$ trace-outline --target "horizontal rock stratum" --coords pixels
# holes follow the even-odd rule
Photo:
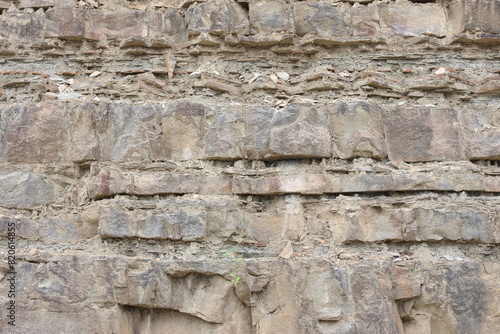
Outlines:
[[[136,0],[0,0],[0,334],[76,334],[195,334],[488,334],[500,331],[500,2],[496,0]]]

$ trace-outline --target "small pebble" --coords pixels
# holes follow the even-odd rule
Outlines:
[[[289,74],[285,72],[277,72],[276,75],[278,78],[286,81],[287,80],[290,78]]]

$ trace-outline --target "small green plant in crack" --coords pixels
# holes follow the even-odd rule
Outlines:
[[[244,261],[242,256],[237,254],[240,247],[246,237],[246,228],[249,221],[242,221],[244,222],[237,227],[236,234],[232,236],[232,240],[237,243],[232,248],[225,252],[225,256],[229,258],[233,259],[229,267],[230,271],[231,282],[235,285],[239,282],[241,278],[240,273],[241,267],[241,263]]]

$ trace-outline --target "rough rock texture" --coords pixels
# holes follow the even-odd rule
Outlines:
[[[179,0],[129,1],[107,0],[0,0],[0,333],[230,334],[487,334],[500,332],[500,2],[496,0]],[[16,327],[7,324],[10,282],[8,250],[12,224],[16,226]],[[245,234],[239,245],[235,242],[243,229]]]

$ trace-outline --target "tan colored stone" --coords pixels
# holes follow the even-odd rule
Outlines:
[[[13,12],[15,13],[7,13],[0,16],[0,35],[14,43],[17,43],[29,41],[33,42],[35,41],[39,41],[42,36],[44,21],[44,16],[36,13]]]
[[[169,10],[164,13],[153,12],[147,13],[146,20],[148,23],[148,38],[166,38],[171,40],[174,42],[184,42],[188,40],[187,27],[187,23],[185,19],[181,14],[174,10]]]
[[[495,228],[491,223],[492,217],[485,212],[469,210],[462,210],[458,209],[452,210],[428,210],[420,208],[407,211],[403,210],[402,222],[404,222],[403,233],[405,240],[428,241],[432,241],[449,240],[454,241],[461,240],[465,241],[494,242],[494,237],[493,232]]]
[[[9,9],[12,4],[13,3],[9,0],[1,0],[0,3],[0,8],[3,9]]]
[[[227,194],[231,193],[232,178],[228,176],[222,175],[210,176],[183,174],[168,172],[146,172],[135,175],[130,175],[115,168],[103,168],[95,178],[88,195],[92,198],[99,198],[106,197],[118,194],[141,195],[172,194],[184,194],[188,193],[211,194]]]
[[[347,272],[342,268],[335,267],[328,261],[318,259],[312,261],[307,264],[307,270],[304,274],[304,278],[305,288],[304,295],[311,300],[313,310],[317,315],[318,320],[323,323],[324,327],[329,328],[333,327],[338,330],[342,328],[336,328],[335,323],[329,323],[339,321],[348,314],[354,312],[352,302],[346,297],[349,293],[349,278]],[[328,321],[328,325],[324,324]],[[321,282],[324,284],[317,284]]]
[[[43,8],[59,6],[73,6],[76,4],[76,0],[20,0],[19,4],[19,8],[21,9],[26,8]]]
[[[453,22],[455,33],[461,33],[465,31],[469,31],[474,32],[479,30],[489,33],[496,34],[500,34],[500,4],[495,0],[455,0],[450,8],[450,12]]]
[[[137,227],[133,220],[133,216],[126,209],[119,207],[102,207],[99,211],[99,234],[104,238],[129,238],[133,237],[137,235]]]
[[[358,332],[365,333],[404,333],[403,323],[399,316],[399,312],[391,294],[392,290],[392,285],[390,279],[387,275],[378,274],[377,271],[367,264],[360,264],[350,270],[350,279],[351,291],[356,309],[356,327]],[[380,318],[381,317],[386,320],[381,323]],[[372,296],[367,299],[366,296]]]
[[[466,209],[448,205],[437,205],[431,202],[425,204],[427,206],[401,209],[394,208],[390,205],[379,204],[375,202],[364,202],[360,200],[331,200],[317,203],[313,202],[304,204],[304,213],[306,217],[308,230],[312,235],[321,235],[322,231],[331,230],[331,238],[335,243],[358,242],[406,241],[413,242],[457,241],[464,242],[493,243],[497,241],[494,231],[496,230],[495,215],[495,208],[484,207],[477,203],[466,203]],[[406,197],[405,202],[411,201]]]
[[[295,3],[294,6],[295,30],[298,36],[303,36],[309,33],[321,36],[342,35],[340,36],[348,35],[347,26],[344,21],[344,16],[339,9],[330,5],[319,3]]]
[[[368,36],[377,35],[379,31],[380,27],[380,22],[378,10],[378,6],[352,6],[351,9],[351,16],[353,31],[353,35],[358,36]]]
[[[162,146],[162,137],[160,123],[160,112],[154,105],[142,105],[132,106],[123,104],[111,103],[101,103],[97,109],[94,121],[99,140],[100,150],[100,160],[125,161],[160,160],[165,159],[164,150]]]
[[[364,157],[381,159],[387,156],[385,145],[382,121],[382,110],[374,103],[359,102],[355,103],[345,103],[344,102],[326,105],[333,139],[334,155],[344,159],[350,159],[358,157]]]
[[[106,12],[98,10],[89,10],[86,14],[90,15],[85,28],[85,38],[96,40],[107,38],[113,39],[124,38],[139,38],[147,36],[147,28],[145,24],[145,16],[144,12],[131,10],[121,10],[113,12]]]
[[[45,14],[45,37],[55,37],[65,39],[82,39],[85,35],[85,10],[71,7],[57,7],[48,10]]]
[[[240,159],[244,157],[245,114],[244,110],[240,109],[235,106],[229,108],[222,106],[215,106],[206,108],[206,136],[204,154],[204,159],[216,159],[227,160]]]
[[[66,109],[68,117],[70,121],[69,128],[71,140],[71,147],[68,155],[67,160],[77,162],[99,160],[102,154],[99,142],[98,133],[95,122],[97,114],[94,104],[90,103],[82,103],[77,106],[75,105],[71,105]]]
[[[481,159],[488,160],[500,160],[500,129],[492,129],[479,133],[472,134],[467,141],[467,155],[468,159],[473,160]]]
[[[61,215],[63,216],[45,219],[40,222],[38,227],[39,229],[39,239],[47,243],[68,243],[75,242],[81,239],[82,233],[82,227],[78,220],[76,216],[72,215]]]
[[[396,189],[396,184],[395,184],[391,175],[375,174],[359,174],[355,175],[345,174],[341,174],[339,177],[339,192],[344,193],[371,192],[388,191],[392,191]]]
[[[4,207],[19,208],[35,208],[55,201],[56,195],[56,187],[54,183],[47,179],[42,175],[28,172],[19,170],[21,171],[9,172],[0,174],[0,205]]]
[[[396,301],[402,301],[411,299],[420,296],[421,292],[421,286],[424,283],[415,271],[415,263],[410,263],[409,265],[403,266],[396,266],[390,268],[390,273],[392,280],[393,285],[392,288],[392,295]]]
[[[225,35],[231,33],[247,34],[249,30],[249,22],[246,14],[242,7],[233,1],[223,0],[208,0],[210,1],[192,5],[188,8],[187,12],[188,30],[190,34],[198,34],[207,32],[218,35]]]
[[[11,113],[15,113],[14,118],[5,132],[5,141],[3,153],[3,161],[13,163],[36,163],[59,162],[64,160],[69,148],[68,120],[65,110],[62,105],[52,103],[50,104],[29,105],[28,107],[16,108],[4,111],[4,114]]]
[[[418,36],[422,34],[443,37],[446,33],[446,15],[444,9],[440,4],[410,4],[406,5],[400,4],[379,4],[380,19],[382,23],[390,27],[396,34],[404,36]]]
[[[293,24],[290,19],[290,10],[284,0],[257,0],[249,4],[249,17],[251,26],[255,29],[257,33],[268,34],[275,32],[293,32]]]
[[[384,115],[384,123],[389,159],[394,160],[401,160],[409,162],[428,161],[461,160],[465,156],[463,155],[456,110],[450,109],[434,109],[422,107],[420,108],[398,108],[386,111]]]
[[[446,174],[430,175],[426,173],[409,173],[407,174],[396,174],[392,175],[394,190],[403,191],[414,190],[412,191],[425,190],[452,191],[460,192],[459,191],[485,191],[484,182],[484,177],[479,175],[463,174]]]
[[[488,192],[492,192],[496,193],[500,192],[500,178],[497,176],[488,176],[484,178],[485,191]]]
[[[309,105],[293,104],[281,110],[265,107],[258,107],[250,108],[247,112],[247,124],[246,149],[248,158],[255,159],[267,159],[271,160],[283,158],[310,158],[331,157],[331,143],[330,134],[327,124],[327,119],[324,110]]]
[[[338,178],[332,175],[312,174],[304,174],[300,175],[287,175],[272,177],[264,177],[252,178],[235,176],[233,183],[233,192],[237,194],[259,194],[264,195],[290,193],[315,194],[330,193],[339,191]]]
[[[165,159],[171,159],[182,160],[199,159],[203,159],[203,146],[202,137],[205,119],[205,107],[199,103],[181,102],[169,104],[161,113],[162,131],[161,143]]]

